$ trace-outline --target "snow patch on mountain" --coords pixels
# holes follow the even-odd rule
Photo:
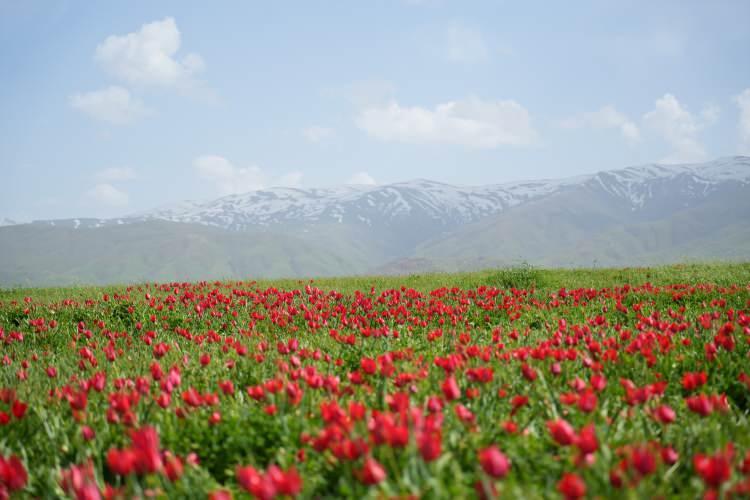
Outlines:
[[[745,185],[750,184],[750,157],[737,157],[723,158],[707,163],[672,165],[653,164],[629,167],[621,170],[600,172],[589,182],[594,182],[609,194],[629,202],[634,210],[642,208],[651,200],[668,190],[673,194],[696,199],[706,196],[725,183]]]
[[[239,230],[254,226],[266,226],[282,223],[336,223],[349,222],[376,225],[407,217],[424,218],[446,225],[471,222],[576,186],[596,186],[612,196],[630,204],[633,210],[641,209],[668,183],[672,183],[685,194],[694,197],[705,196],[720,184],[725,182],[750,183],[750,157],[732,157],[701,164],[667,165],[651,164],[562,179],[512,182],[486,186],[457,186],[424,179],[418,179],[381,186],[353,185],[319,189],[275,188],[228,196],[205,202],[187,202],[136,215],[137,219],[157,219],[204,224]]]
[[[678,196],[687,205],[729,184],[750,185],[750,157],[736,156],[698,164],[667,165],[649,164],[567,178],[512,182],[483,186],[459,186],[423,179],[418,179],[386,185],[347,185],[329,188],[302,189],[296,188],[274,188],[227,196],[207,201],[186,201],[112,220],[92,219],[78,219],[34,222],[74,228],[95,228],[110,224],[119,224],[150,220],[162,220],[181,223],[193,223],[235,230],[282,225],[304,227],[315,224],[356,224],[370,228],[399,224],[410,227],[428,226],[437,231],[478,220],[566,190],[583,188],[603,191],[613,202],[629,206],[631,211],[639,211],[666,197]]]

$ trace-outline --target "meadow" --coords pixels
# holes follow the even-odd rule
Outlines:
[[[654,268],[542,270],[526,266],[473,273],[304,280],[156,283],[128,286],[0,290],[0,498],[291,498],[747,498],[750,494],[750,264],[693,264]]]

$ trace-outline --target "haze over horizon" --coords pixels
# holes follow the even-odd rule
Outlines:
[[[743,2],[585,2],[574,5],[490,2],[462,3],[445,0],[396,0],[375,3],[273,4],[237,3],[225,9],[199,8],[178,2],[84,5],[66,1],[0,2],[0,63],[6,70],[0,85],[0,169],[0,219],[21,220],[121,216],[188,199],[206,199],[273,186],[322,187],[348,183],[383,184],[422,178],[458,185],[486,185],[527,179],[560,178],[641,164],[693,162],[750,153],[750,69],[745,60],[750,41],[750,4]]]

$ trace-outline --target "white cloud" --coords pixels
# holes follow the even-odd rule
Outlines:
[[[685,108],[679,102],[672,94],[667,93],[663,97],[656,100],[654,109],[646,113],[643,117],[643,121],[646,127],[660,136],[670,145],[673,150],[662,162],[671,163],[698,162],[707,159],[706,151],[697,136],[705,124],[696,118]]]
[[[740,110],[740,117],[738,125],[739,137],[739,153],[741,154],[750,155],[750,88],[746,88],[742,93],[735,97],[735,100]]]
[[[128,195],[124,192],[107,183],[99,183],[87,192],[87,196],[99,203],[110,206],[118,207],[127,205],[129,200]]]
[[[486,61],[490,55],[490,50],[484,40],[482,34],[478,31],[468,27],[455,25],[450,27],[447,32],[446,41],[446,56],[449,61],[461,63],[473,63]]]
[[[198,54],[191,53],[179,60],[174,57],[181,46],[181,36],[174,19],[170,17],[163,20],[142,25],[139,31],[120,36],[114,35],[107,37],[105,41],[97,46],[94,59],[107,71],[114,76],[132,84],[169,86],[183,84],[190,81],[193,76],[204,69],[204,62]]]
[[[373,177],[366,172],[357,172],[349,178],[346,182],[346,184],[353,185],[377,185],[377,183]]]
[[[213,183],[222,195],[234,194],[263,189],[275,186],[296,187],[301,184],[303,173],[294,171],[278,178],[270,177],[257,166],[241,167],[236,166],[224,157],[213,155],[203,155],[194,160],[193,165],[200,177]]]
[[[336,132],[333,129],[321,126],[310,126],[303,130],[303,135],[306,140],[311,143],[315,144],[319,144],[327,141],[333,138]]]
[[[631,121],[627,116],[618,111],[611,105],[607,105],[596,111],[582,113],[567,119],[562,122],[562,127],[572,129],[583,128],[606,129],[618,129],[623,137],[629,141],[634,142],[640,140],[640,131],[636,124]]]
[[[110,168],[103,169],[95,173],[96,179],[103,182],[109,182],[128,181],[137,178],[136,173],[132,168],[126,167],[112,167]]]
[[[537,135],[531,124],[530,116],[527,110],[513,100],[493,101],[484,101],[477,98],[471,98],[459,101],[453,101],[438,105],[433,109],[417,107],[403,107],[394,101],[383,107],[372,107],[362,110],[356,120],[357,126],[373,137],[385,141],[392,141],[421,144],[430,143],[440,143],[461,145],[474,148],[495,148],[502,145],[525,145],[535,142]]]
[[[69,102],[72,107],[98,120],[114,124],[124,124],[129,123],[149,114],[150,110],[144,106],[141,101],[133,97],[127,89],[117,86],[111,86],[104,89],[70,96]]]

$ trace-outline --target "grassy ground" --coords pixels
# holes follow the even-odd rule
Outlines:
[[[258,280],[258,287],[275,287],[283,289],[294,289],[306,284],[313,284],[322,289],[350,293],[356,290],[367,291],[374,287],[377,291],[405,287],[425,291],[443,287],[475,288],[482,285],[489,286],[526,288],[532,286],[541,290],[556,290],[560,288],[601,288],[625,284],[640,284],[648,282],[657,285],[680,283],[686,284],[707,283],[726,285],[733,283],[750,283],[750,262],[740,263],[699,263],[679,264],[656,267],[558,269],[541,269],[523,265],[502,269],[489,269],[480,271],[460,273],[432,273],[403,276],[362,276],[327,278]],[[89,296],[93,293],[106,293],[125,288],[125,284],[95,287],[39,288],[0,288],[0,300],[18,300],[32,293],[36,298],[52,301],[67,297]]]
[[[750,264],[691,264],[655,268],[546,270],[526,266],[459,274],[184,284],[2,290],[0,303],[0,498],[10,491],[18,498],[109,497],[205,498],[224,491],[238,497],[280,498],[286,491],[304,498],[495,498],[495,491],[508,498],[692,498],[750,491]],[[29,474],[25,481],[12,482],[10,465]],[[686,385],[686,378],[701,376],[706,380]]]

